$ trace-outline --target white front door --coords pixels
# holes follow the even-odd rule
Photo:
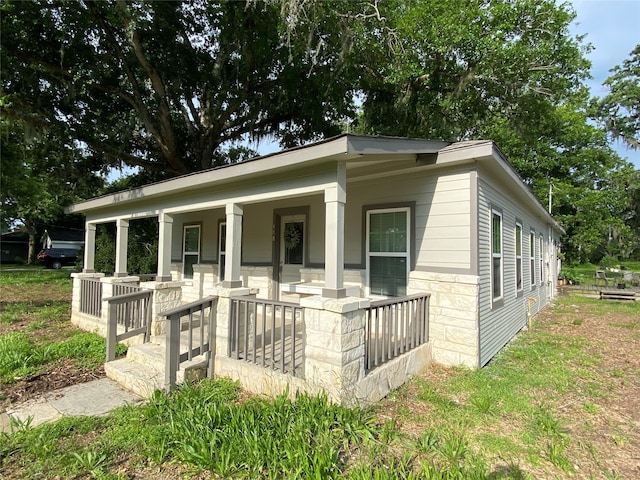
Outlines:
[[[280,238],[280,272],[279,279],[280,283],[289,283],[298,282],[302,279],[300,269],[304,267],[305,263],[305,233],[305,225],[306,221],[304,213],[297,215],[287,215],[281,217]]]

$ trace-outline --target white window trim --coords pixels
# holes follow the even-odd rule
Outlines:
[[[544,238],[542,234],[539,237],[539,259],[540,281],[541,287],[544,283]]]
[[[516,222],[514,230],[515,252],[515,274],[516,292],[516,296],[523,291],[524,287],[524,279],[523,256],[522,257],[523,249],[523,227],[520,222]],[[518,287],[518,258],[520,261],[520,272],[521,283]],[[517,235],[518,229],[519,227],[520,235],[519,244],[520,250],[520,255],[518,255],[518,237]]]
[[[182,277],[185,278],[186,260],[186,255],[197,255],[197,261],[194,263],[197,264],[200,262],[201,238],[201,225],[197,224],[190,225],[183,225],[183,235],[182,250],[183,248],[182,257]],[[189,251],[185,250],[186,246],[186,239],[187,229],[197,228],[198,232],[198,251]]]
[[[536,263],[535,259],[536,241],[535,231],[531,229],[529,237],[529,255],[530,274],[529,276],[530,280],[530,284],[532,291],[535,287],[536,283]]]
[[[490,248],[491,260],[490,277],[491,297],[493,303],[500,301],[504,298],[504,255],[503,214],[499,210],[491,209],[490,226]],[[493,224],[493,218],[496,214],[500,219],[500,253],[494,253],[494,248],[493,241],[494,237]],[[498,296],[494,296],[494,284],[493,263],[496,258],[500,258],[500,274],[501,278],[500,285],[500,293]]]
[[[366,241],[366,256],[365,291],[367,296],[371,298],[389,298],[383,295],[371,294],[370,277],[370,259],[372,256],[383,257],[405,257],[407,286],[410,271],[411,259],[411,234],[412,230],[411,219],[411,207],[392,207],[385,208],[366,210],[366,229],[365,233]],[[406,252],[370,252],[370,218],[372,214],[385,213],[393,213],[396,212],[405,212],[407,220]]]

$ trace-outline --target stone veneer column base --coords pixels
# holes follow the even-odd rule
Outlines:
[[[152,324],[151,335],[160,335],[166,333],[166,318],[159,315],[160,313],[174,308],[178,306],[182,303],[182,282],[171,281],[167,282],[141,282],[139,287],[153,291],[151,310],[151,320]]]
[[[479,277],[472,275],[466,275],[413,271],[409,278],[409,294],[421,292],[430,293],[429,318],[429,340],[432,345],[432,360],[445,365],[454,366],[460,365],[475,368],[479,367]]]

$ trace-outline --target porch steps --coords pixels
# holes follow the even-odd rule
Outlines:
[[[145,398],[150,398],[156,389],[163,389],[165,378],[165,344],[163,335],[153,339],[158,343],[148,343],[130,346],[127,353],[126,357],[105,363],[105,370],[107,377],[111,378],[127,389]],[[181,368],[177,373],[177,383],[184,383],[185,371],[200,366],[207,361],[205,356],[199,356],[188,362],[182,363]]]

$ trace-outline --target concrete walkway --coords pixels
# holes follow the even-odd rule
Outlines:
[[[64,416],[101,416],[106,414],[117,407],[130,403],[141,403],[144,399],[136,394],[124,389],[114,381],[108,378],[101,379],[75,385],[46,393],[39,398],[30,400],[13,406],[4,413],[0,413],[0,432],[6,432],[11,431],[11,418],[24,423],[31,417],[30,426],[34,427],[41,424],[54,421]]]

